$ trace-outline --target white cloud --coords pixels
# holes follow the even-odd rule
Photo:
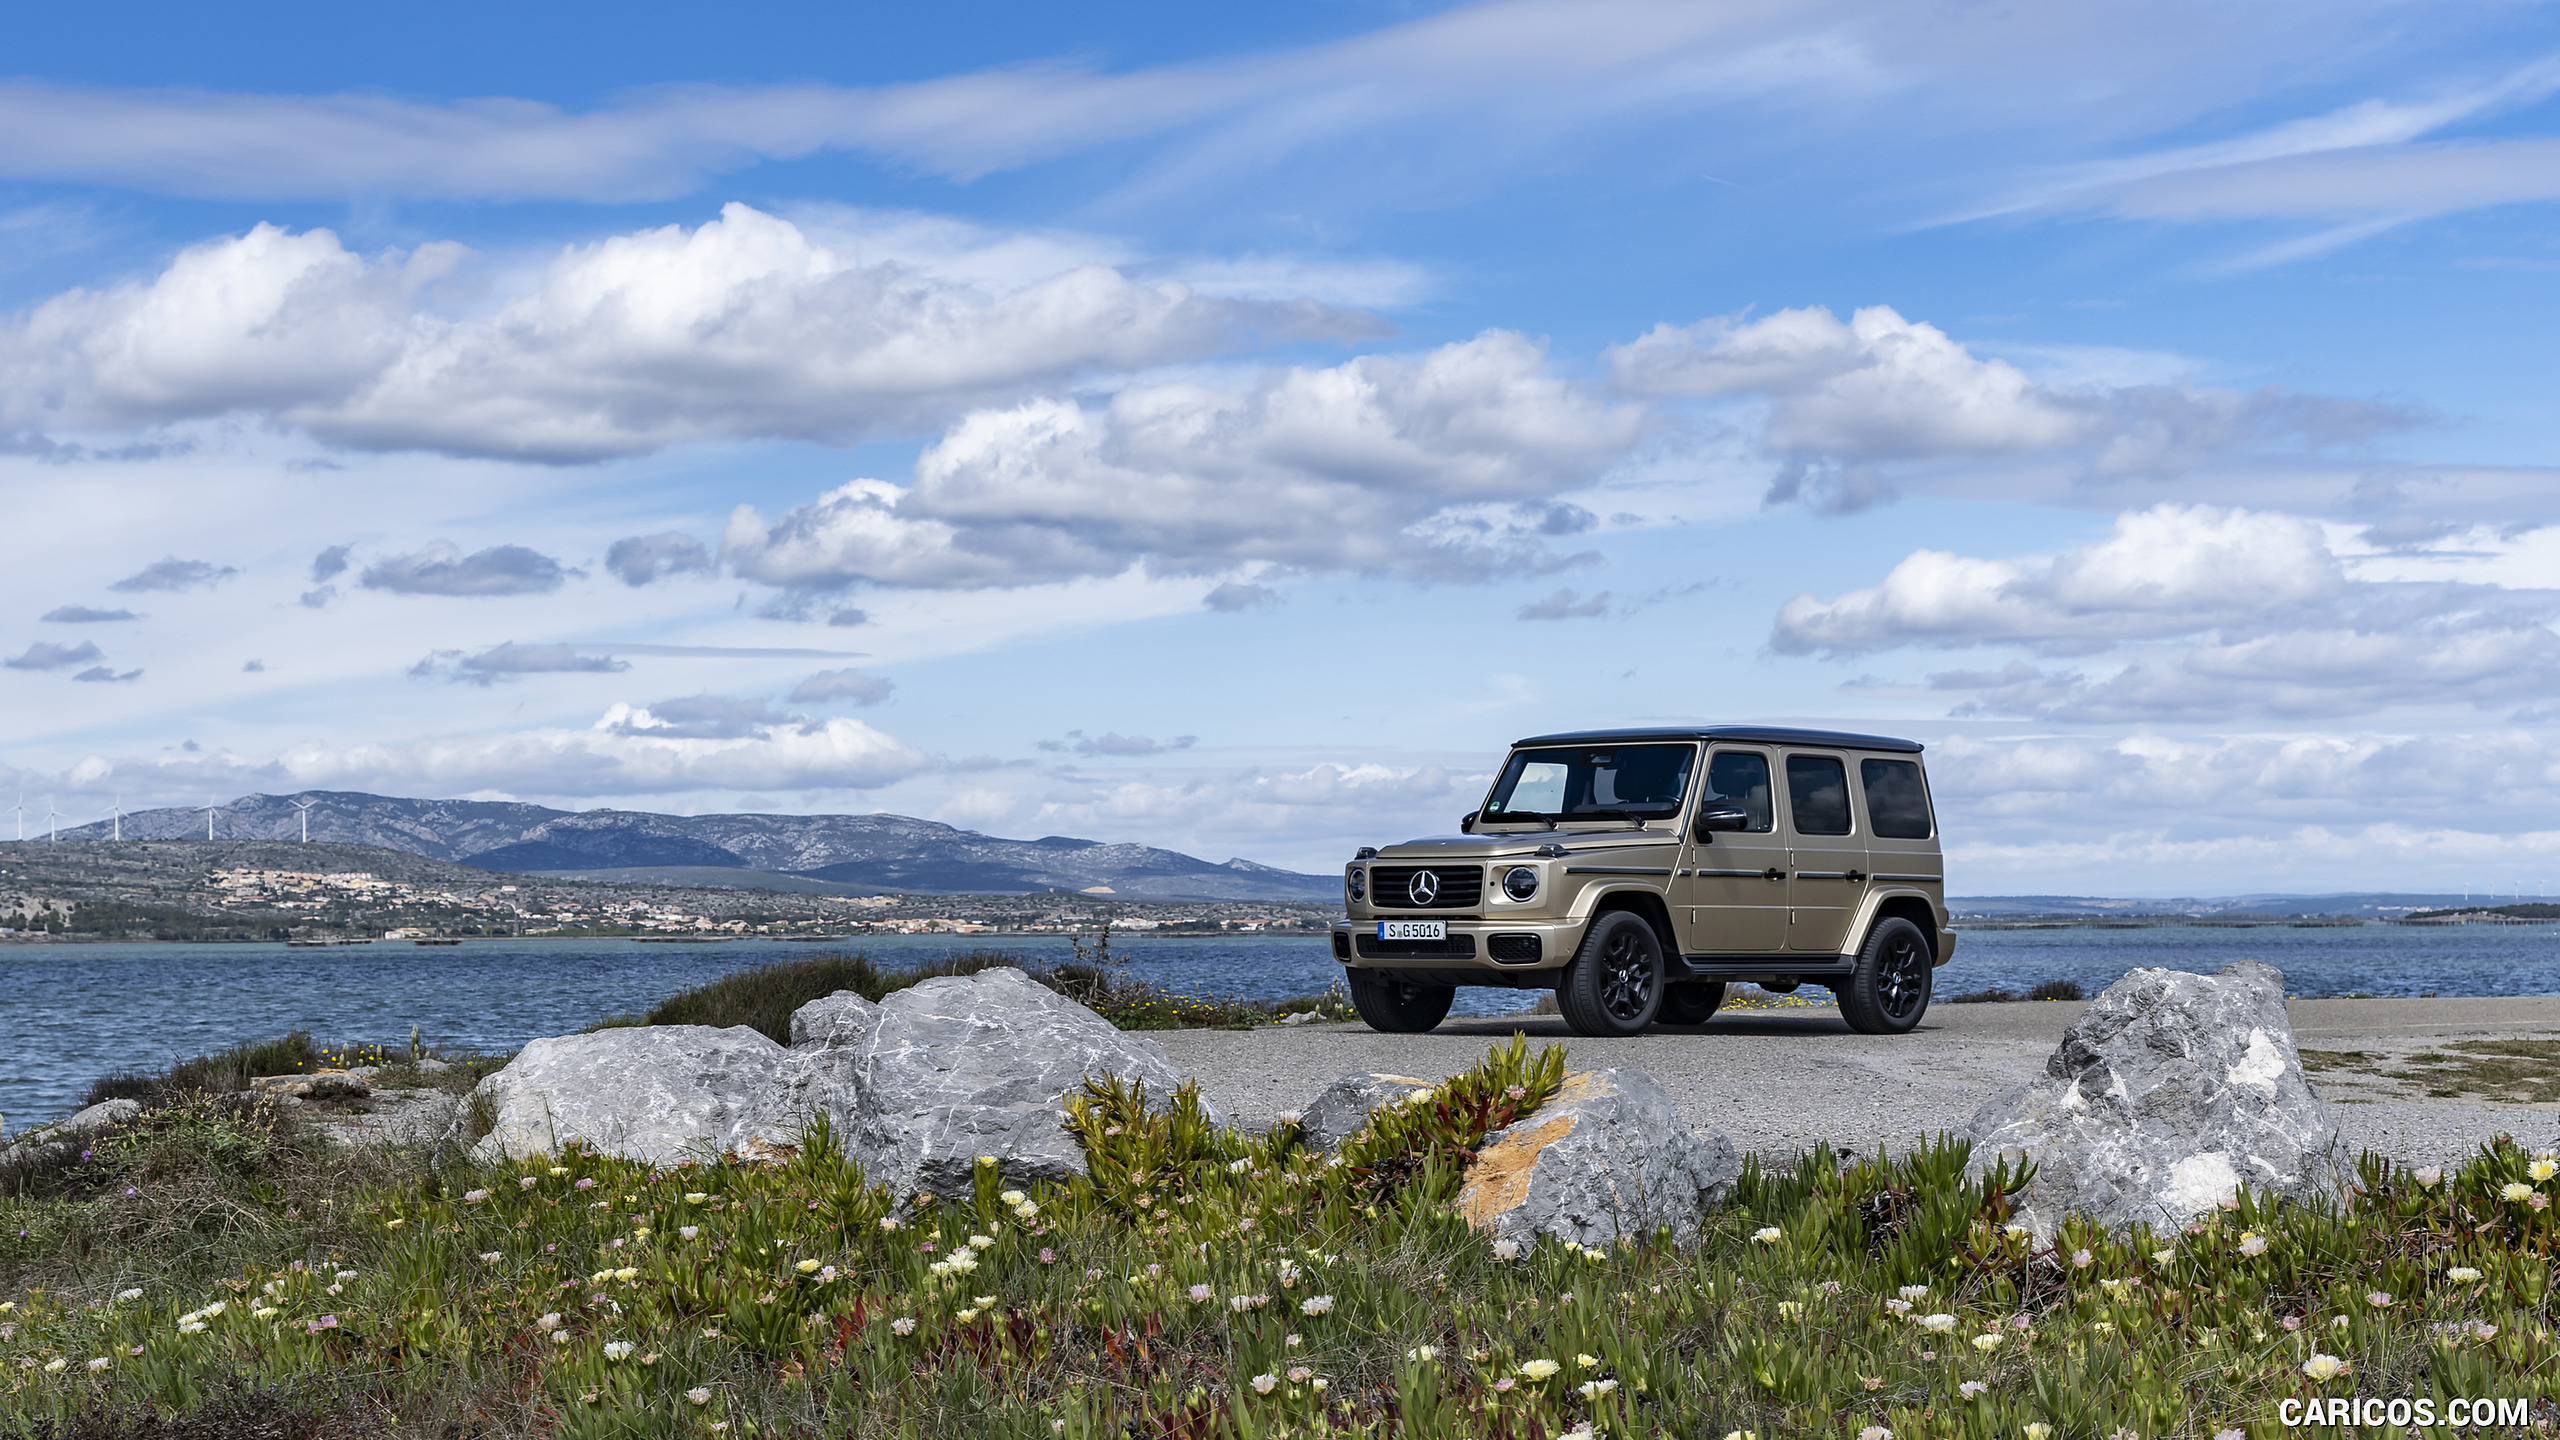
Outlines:
[[[514,732],[457,734],[401,743],[338,745],[314,740],[265,757],[226,752],[182,753],[157,760],[93,756],[72,767],[67,779],[82,789],[173,796],[213,788],[226,792],[320,788],[437,796],[477,793],[553,797],[676,795],[705,790],[827,790],[879,788],[924,771],[929,759],[910,745],[858,721],[842,718],[807,724],[763,713],[760,701],[718,703],[713,696],[647,707],[615,704],[589,728],[539,727]]]
[[[1802,594],[1781,607],[1770,643],[1780,653],[1845,655],[1902,648],[2017,647],[2048,655],[2092,655],[2132,646],[2130,662],[2104,677],[2014,663],[2001,670],[1941,672],[1931,688],[1969,696],[1954,713],[2087,721],[2211,719],[2246,713],[2298,716],[2351,713],[2396,705],[2499,704],[2547,697],[2560,682],[2560,638],[2547,623],[2560,609],[2560,593],[2478,584],[2352,578],[2318,525],[2295,517],[2209,507],[2162,506],[2120,516],[2109,536],[2042,562],[1983,559],[1924,549],[1906,558],[1879,584],[1827,602]]]
[[[709,439],[783,437],[832,442],[938,423],[961,410],[1081,376],[1208,355],[1260,334],[1344,336],[1372,332],[1373,322],[1311,303],[1208,299],[1177,283],[1140,284],[1105,266],[1083,265],[994,294],[897,263],[863,263],[823,246],[792,223],[735,203],[706,225],[653,229],[571,248],[491,310],[450,315],[432,303],[465,254],[450,244],[366,257],[346,250],[329,230],[290,233],[268,225],[186,250],[151,280],[58,295],[0,328],[0,423],[52,429],[116,428],[248,410],[341,445],[573,463]]]
[[[848,700],[857,705],[868,706],[886,700],[895,688],[894,682],[850,668],[819,671],[800,681],[788,695],[792,703],[822,703],[835,700]]]
[[[1642,432],[1643,417],[1548,373],[1538,346],[1497,330],[1417,357],[1366,356],[1329,369],[1284,369],[1237,386],[1198,382],[1131,386],[1097,407],[1052,399],[970,414],[920,456],[913,487],[859,479],[773,521],[744,505],[731,516],[723,554],[740,575],[779,586],[823,591],[859,583],[936,588],[1012,585],[1119,573],[1144,560],[1152,570],[1197,573],[1269,561],[1304,570],[1474,577],[1555,563],[1540,541],[1547,496],[1585,482],[1624,454]]]
[[[1889,306],[1857,309],[1846,323],[1821,307],[1781,311],[1756,321],[1716,318],[1685,327],[1667,324],[1605,353],[1619,389],[1648,397],[1758,400],[1766,405],[1764,444],[1790,462],[1771,491],[1772,501],[1810,498],[1825,510],[1855,510],[1893,497],[1892,484],[1876,466],[2066,451],[2086,474],[2100,477],[2169,474],[2222,455],[2287,442],[2321,446],[2360,440],[2418,420],[2407,408],[2306,397],[2272,389],[2248,393],[2187,383],[2061,386],[2040,383],[2008,360],[1979,357],[1933,325],[1907,320]]]
[[[365,588],[407,595],[470,596],[507,596],[548,593],[559,589],[570,572],[552,558],[520,545],[497,545],[466,555],[449,542],[435,541],[414,554],[389,556],[367,567],[360,579]]]

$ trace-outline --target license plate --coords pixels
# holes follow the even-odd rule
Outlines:
[[[1390,920],[1378,922],[1378,940],[1444,940],[1447,934],[1445,921]]]

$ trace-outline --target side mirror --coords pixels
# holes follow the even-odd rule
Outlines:
[[[1461,817],[1459,821],[1459,829],[1461,833],[1471,833],[1480,812],[1471,811]]]
[[[1729,807],[1716,807],[1701,811],[1693,826],[1693,838],[1702,843],[1712,843],[1713,832],[1741,832],[1749,829],[1750,817],[1746,810]]]

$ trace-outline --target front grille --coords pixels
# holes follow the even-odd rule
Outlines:
[[[1476,951],[1473,937],[1469,935],[1452,935],[1440,940],[1381,940],[1371,934],[1362,934],[1356,940],[1358,954],[1363,958],[1474,958]]]
[[[1519,963],[1538,961],[1542,956],[1541,938],[1535,934],[1495,934],[1488,939],[1488,954],[1496,961]]]
[[[1335,956],[1339,959],[1350,959],[1351,951],[1348,936],[1338,931],[1332,935],[1332,946]]]
[[[1378,909],[1474,910],[1481,903],[1485,871],[1478,866],[1374,866],[1370,875],[1371,905]],[[1415,876],[1429,874],[1436,890],[1427,901],[1415,900],[1412,888]]]

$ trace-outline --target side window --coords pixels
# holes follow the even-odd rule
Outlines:
[[[1790,755],[1785,758],[1794,831],[1803,835],[1846,835],[1852,831],[1844,761],[1833,756]]]
[[[1774,810],[1769,763],[1764,755],[1745,752],[1717,752],[1709,766],[1706,806],[1722,802],[1745,810],[1750,815],[1749,832],[1765,833],[1774,829]]]
[[[1861,761],[1861,773],[1872,833],[1881,838],[1908,839],[1928,839],[1932,829],[1928,798],[1917,762],[1867,759]]]

